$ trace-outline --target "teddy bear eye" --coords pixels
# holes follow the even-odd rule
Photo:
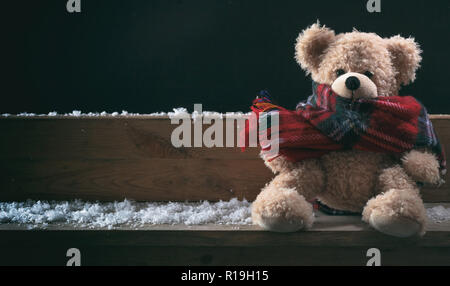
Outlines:
[[[345,71],[342,69],[338,69],[336,72],[337,77],[338,76],[342,76],[341,75],[345,74]]]
[[[369,71],[365,71],[367,72],[364,72],[364,76],[365,75],[369,78],[371,78],[373,75],[373,73]]]

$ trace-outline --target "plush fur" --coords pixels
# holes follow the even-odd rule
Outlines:
[[[316,197],[323,203],[332,208],[362,213],[362,219],[376,229],[387,234],[402,237],[425,234],[426,214],[416,181],[432,184],[440,184],[442,180],[439,173],[439,165],[435,156],[426,150],[411,150],[398,159],[386,154],[358,151],[333,152],[316,159],[292,163],[281,157],[265,163],[276,175],[257,197],[252,207],[253,222],[269,230],[276,231],[294,231],[310,227],[313,222],[313,209],[307,201]],[[401,86],[413,82],[421,60],[419,45],[413,39],[396,36],[385,39],[375,34],[356,31],[336,35],[333,30],[316,23],[300,33],[295,46],[295,58],[302,68],[317,82],[331,85],[334,91],[341,96],[348,96],[345,85],[345,77],[352,75],[360,79],[361,87],[353,93],[359,97],[388,96],[397,95]]]

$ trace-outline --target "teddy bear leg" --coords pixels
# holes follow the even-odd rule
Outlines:
[[[311,226],[314,218],[312,205],[306,201],[311,199],[323,189],[324,181],[324,174],[318,160],[307,160],[300,163],[290,164],[286,164],[276,163],[283,167],[278,169],[279,174],[262,190],[252,205],[252,218],[253,222],[268,230],[282,232],[287,232],[300,230]]]
[[[252,217],[253,223],[258,225],[267,230],[278,232],[291,232],[300,230],[311,226],[314,218],[313,211],[311,204],[307,202],[303,196],[299,194],[295,188],[276,188],[271,185],[269,185],[262,190],[252,205]]]
[[[398,237],[407,237],[415,235],[422,235],[425,233],[426,213],[419,191],[414,183],[411,179],[400,166],[396,166],[383,170],[379,176],[380,194],[368,201],[363,211],[363,220],[379,231],[386,234]]]

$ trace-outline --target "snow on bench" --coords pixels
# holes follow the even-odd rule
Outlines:
[[[43,229],[39,228],[31,230],[24,224],[12,223],[0,224],[0,265],[65,265],[67,259],[65,255],[67,250],[74,247],[80,250],[83,265],[247,265],[365,265],[368,259],[367,254],[368,249],[375,248],[380,249],[382,265],[450,265],[450,221],[446,215],[442,218],[442,207],[447,213],[450,208],[450,204],[427,204],[429,219],[426,236],[403,239],[384,235],[372,229],[357,216],[330,216],[316,212],[316,223],[310,230],[291,233],[275,233],[263,231],[257,226],[246,224],[213,224],[209,223],[200,225],[174,224],[145,224],[137,227],[129,224],[122,224],[106,230],[105,226],[85,227],[75,224],[58,222],[50,223]],[[440,219],[434,218],[437,213]]]
[[[449,218],[450,186],[448,181],[438,189],[427,187],[421,190],[427,209],[429,220],[426,236],[420,238],[399,239],[387,236],[371,229],[357,216],[328,216],[317,213],[317,222],[311,230],[286,234],[266,232],[250,224],[250,203],[273,175],[259,158],[257,147],[241,153],[240,148],[174,148],[170,142],[171,131],[177,126],[171,124],[169,114],[90,113],[74,112],[62,115],[55,113],[40,115],[35,114],[1,115],[0,122],[0,203],[0,265],[65,265],[67,249],[75,247],[81,250],[83,265],[360,265],[366,265],[368,248],[379,248],[382,254],[382,265],[450,265],[450,225]],[[444,147],[450,144],[450,115],[432,115],[433,123]],[[173,111],[179,115],[186,110]],[[211,113],[206,116],[223,116]]]

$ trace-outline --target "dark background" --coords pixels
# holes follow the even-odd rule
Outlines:
[[[204,110],[225,111],[246,111],[257,90],[268,88],[279,104],[293,108],[297,102],[310,94],[311,81],[294,61],[294,43],[299,31],[318,20],[339,32],[351,31],[353,27],[363,31],[372,31],[386,37],[398,34],[415,37],[424,51],[422,65],[415,83],[403,89],[403,93],[413,95],[423,102],[431,113],[450,113],[449,71],[450,67],[450,1],[382,1],[382,13],[367,13],[365,0],[356,1],[340,0],[280,1],[208,0],[197,1],[179,0],[81,0],[82,13],[66,13],[66,0],[9,1],[1,4],[1,52],[0,113],[36,112],[45,113],[50,111],[69,112],[77,108],[85,112],[127,110],[131,112],[147,113],[170,110],[174,107],[185,106],[191,111],[194,103],[202,103]]]

